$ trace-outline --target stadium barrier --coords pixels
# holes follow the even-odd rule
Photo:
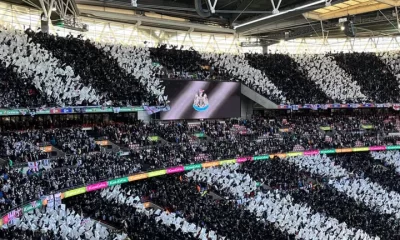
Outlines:
[[[41,207],[47,205],[49,199],[54,199],[54,196],[58,195],[62,199],[71,197],[88,192],[90,192],[125,183],[144,179],[168,174],[172,174],[197,169],[220,166],[228,164],[241,163],[248,161],[252,161],[267,160],[276,157],[282,158],[300,156],[308,156],[322,154],[335,154],[357,152],[375,151],[394,150],[400,150],[400,145],[393,145],[391,146],[379,146],[363,147],[347,148],[335,149],[313,150],[298,152],[280,153],[241,157],[234,159],[221,160],[181,166],[177,166],[159,170],[143,173],[138,173],[130,176],[99,182],[85,186],[57,193],[50,196],[44,197],[40,200],[36,200],[16,208],[8,213],[0,219],[0,227],[4,224],[8,223],[14,219],[21,217],[25,213]]]
[[[41,108],[33,110],[28,108],[10,109],[0,109],[0,116],[14,116],[35,115],[46,115],[63,114],[86,113],[115,113],[134,112],[145,111],[144,106],[122,107],[113,107],[91,106],[83,106],[85,107],[78,106],[71,107],[55,108],[51,107],[47,108]]]

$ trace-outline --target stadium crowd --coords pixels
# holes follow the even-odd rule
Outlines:
[[[31,124],[29,119],[23,122],[21,127],[35,125],[35,129],[14,130],[9,127],[0,132],[0,156],[14,162],[29,162],[49,158],[49,153],[41,152],[40,147],[52,145],[68,155],[80,155],[86,153],[100,152],[101,147],[97,141],[108,140],[124,148],[144,150],[131,153],[141,158],[148,152],[152,154],[156,152],[167,157],[193,159],[192,153],[206,153],[215,159],[235,157],[239,155],[251,155],[255,153],[286,152],[295,151],[296,146],[304,150],[329,148],[396,144],[398,138],[395,134],[399,132],[400,122],[396,113],[385,113],[381,114],[367,113],[344,115],[339,114],[331,115],[310,115],[306,113],[297,113],[290,115],[282,115],[256,116],[252,119],[243,120],[235,119],[222,121],[214,120],[194,122],[180,121],[160,123],[156,122],[146,124],[138,120],[128,123],[105,123],[94,125],[87,130],[74,124],[60,128],[53,128],[44,121],[38,125]],[[157,136],[166,141],[152,141],[151,136]],[[183,149],[193,149],[193,151],[187,151]]]
[[[399,202],[400,194],[396,188],[399,177],[385,160],[399,154],[399,152],[360,153],[326,156],[321,155],[292,157],[285,159],[274,158],[269,161],[248,162],[220,167],[194,170],[182,175],[170,175],[133,182],[65,199],[67,208],[83,216],[99,220],[116,228],[127,235],[131,239],[161,239],[164,235],[171,239],[244,239],[248,237],[255,239],[371,239],[397,239],[400,226]],[[78,226],[71,231],[80,232]]]
[[[92,130],[85,131],[78,127],[72,128],[33,130],[21,132],[6,131],[1,133],[2,137],[1,152],[3,158],[8,160],[8,165],[1,168],[0,210],[4,212],[22,203],[63,189],[148,170],[212,160],[218,160],[272,153],[343,147],[367,146],[397,143],[397,138],[387,138],[386,133],[398,131],[396,127],[396,118],[385,116],[360,116],[356,117],[338,116],[323,118],[316,118],[298,115],[291,117],[277,117],[273,119],[256,118],[251,120],[203,121],[194,126],[187,122],[171,122],[163,125],[158,123],[148,124],[138,121],[131,124],[95,125]],[[66,154],[54,158],[37,147],[48,141],[55,146],[70,146],[62,148]],[[100,138],[113,141],[120,144],[122,150],[111,151],[96,144],[95,140]],[[335,132],[328,140],[325,131],[320,130],[319,126],[330,126]],[[367,120],[375,127],[371,130],[363,130],[359,127]],[[154,142],[148,138],[154,134],[165,139]],[[198,138],[193,135],[199,132],[205,134],[206,138]],[[12,165],[22,164],[23,169]],[[122,156],[121,151],[127,151],[126,156]],[[291,129],[287,133],[279,129]]]
[[[344,53],[320,55],[252,54],[202,53],[192,48],[187,50],[182,47],[161,45],[154,48],[144,47],[132,47],[115,44],[101,44],[79,37],[60,37],[33,31],[29,29],[24,33],[6,30],[0,33],[0,55],[2,59],[0,66],[1,91],[0,96],[1,107],[24,107],[39,108],[44,106],[107,105],[117,106],[136,105],[163,105],[169,100],[165,95],[162,80],[171,79],[239,81],[265,96],[278,104],[283,103],[301,104],[308,103],[360,103],[364,102],[387,103],[398,103],[399,79],[398,65],[400,57],[395,53],[382,53],[378,55],[370,53]]]
[[[67,209],[63,203],[62,205],[55,207],[48,207],[39,209],[24,215],[9,227],[8,226],[0,232],[0,236],[6,239],[53,240],[76,239],[90,239],[113,240],[126,240],[126,234],[119,234],[113,229],[108,229],[108,226],[104,226],[100,223],[89,218],[86,218],[73,210]]]
[[[304,156],[191,171],[184,175],[162,177],[135,182],[69,198],[58,209],[42,208],[7,225],[0,233],[0,238],[13,239],[137,239],[347,239],[395,240],[399,238],[400,218],[399,152],[378,152],[374,153],[357,153],[328,156]],[[204,53],[171,46],[161,45],[155,48],[100,44],[78,37],[63,38],[28,30],[24,33],[0,31],[0,107],[32,107],[76,105],[99,105],[122,106],[149,104],[154,105],[164,104],[168,99],[164,94],[162,79],[219,80],[239,81],[278,103],[381,102],[399,102],[399,55],[384,53],[379,55],[363,53],[315,55],[255,54],[240,55]],[[388,111],[372,112],[355,111],[350,114],[338,112],[334,114],[305,112],[266,116],[255,116],[251,119],[210,120],[195,122],[180,121],[144,123],[140,121],[96,124],[87,129],[75,124],[54,129],[49,123],[34,124],[28,118],[19,129],[0,126],[0,157],[3,163],[0,168],[0,212],[4,213],[24,203],[67,189],[150,170],[215,160],[283,152],[382,145],[399,145],[400,120],[397,113]],[[109,230],[89,219],[100,220],[119,229],[119,233]],[[49,146],[56,148],[63,154],[55,156],[41,148]],[[105,147],[98,141],[111,141],[112,148]]]
[[[148,71],[147,75],[142,72],[138,75],[120,66],[121,63],[101,46],[80,38],[69,37],[65,38],[34,32],[29,29],[24,33],[8,31],[0,32],[1,56],[2,60],[1,69],[1,92],[0,96],[2,107],[29,107],[36,108],[44,106],[106,105],[119,106],[149,104],[154,106],[163,92],[162,87],[155,84],[151,62],[143,61],[136,67]],[[149,60],[149,56],[145,55],[141,58]]]

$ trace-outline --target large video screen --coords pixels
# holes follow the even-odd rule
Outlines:
[[[234,117],[240,117],[240,97],[241,93],[240,88],[240,83],[236,82],[216,82],[194,81],[179,81],[172,80],[168,81],[164,81],[165,89],[165,95],[167,95],[171,109],[167,112],[162,112],[160,115],[161,120],[188,119],[229,118]]]

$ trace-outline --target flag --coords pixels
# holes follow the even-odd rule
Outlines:
[[[143,106],[144,110],[150,115],[161,111],[168,111],[170,110],[170,106]]]
[[[326,104],[322,104],[320,105],[321,109],[325,109],[324,110],[328,109],[328,106],[330,105]]]
[[[47,203],[47,208],[50,209],[54,209],[55,201],[54,195],[50,195],[46,197]]]
[[[50,164],[50,160],[48,159],[44,159],[42,161],[41,159],[41,163],[44,165],[42,166],[49,166]]]
[[[384,108],[385,106],[385,104],[376,104],[376,107],[379,108]]]
[[[332,137],[328,136],[325,136],[325,142],[329,142],[328,143],[332,142],[333,138],[332,140]]]
[[[120,107],[113,107],[113,112],[115,113],[119,113],[120,111]]]
[[[12,219],[19,218],[21,215],[22,217],[22,208],[17,208],[19,209],[16,209],[12,211],[7,214],[8,222],[14,220]]]
[[[28,162],[28,165],[29,169],[30,169],[34,171],[38,171],[39,170],[39,166],[38,162]]]
[[[9,165],[12,169],[13,165],[13,162],[10,158],[9,160]]]
[[[22,109],[18,111],[22,114],[20,115],[26,115],[27,112],[25,112],[27,111]]]
[[[318,105],[316,104],[310,104],[310,108],[313,110],[318,110]]]
[[[56,193],[58,194],[54,194],[54,204],[55,208],[56,208],[61,205],[61,193]]]

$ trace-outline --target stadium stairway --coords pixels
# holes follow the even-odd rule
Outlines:
[[[66,154],[66,153],[59,149],[53,146],[52,145],[51,158],[52,158],[65,156]]]
[[[212,197],[212,198],[216,200],[220,200],[224,198],[219,195],[211,191],[207,193],[209,194],[208,195]]]
[[[203,139],[208,142],[210,142],[214,140],[206,134],[205,133]]]
[[[160,210],[164,211],[164,209],[160,206],[151,202],[147,202],[144,204],[146,208],[148,208],[156,210]]]
[[[241,94],[245,96],[263,107],[267,109],[277,109],[278,107],[278,105],[274,103],[262,95],[250,88],[243,84],[241,84]]]
[[[121,151],[121,147],[120,146],[116,144],[111,141],[108,140],[106,145],[101,146],[107,150],[105,151],[119,152]]]
[[[8,161],[3,158],[0,158],[0,165],[3,166],[7,165],[8,163]]]
[[[167,144],[171,143],[161,137],[159,135],[157,140],[160,142],[160,143],[164,145],[164,144],[169,145]]]

